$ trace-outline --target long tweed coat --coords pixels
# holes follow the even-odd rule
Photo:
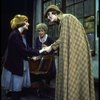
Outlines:
[[[90,49],[86,34],[82,25],[77,19],[77,18],[70,14],[59,14],[58,17],[60,21],[59,26],[60,36],[58,40],[51,45],[51,46],[54,50],[58,48],[59,46],[59,62],[57,71],[56,82],[56,87],[55,100],[95,100],[94,83],[94,81],[92,75],[91,64],[91,60]]]

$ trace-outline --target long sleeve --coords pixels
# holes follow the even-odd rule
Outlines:
[[[12,47],[9,49],[13,49],[12,50],[17,52],[15,53],[19,53],[22,57],[27,58],[28,56],[37,55],[39,54],[38,50],[36,50],[30,47],[26,48],[24,43],[23,42],[21,35],[20,37],[19,34],[16,34],[16,33],[12,35],[9,42],[10,42],[9,46]]]
[[[52,44],[51,45],[52,49],[54,50],[58,49],[59,45],[61,41],[60,37],[58,40],[57,40]]]

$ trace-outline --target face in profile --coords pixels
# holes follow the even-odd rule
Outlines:
[[[29,25],[28,21],[25,21],[25,25],[23,26],[24,30],[28,30]]]
[[[45,30],[41,28],[41,29],[38,30],[38,31],[40,38],[43,38],[45,35]]]
[[[47,15],[47,19],[51,22],[57,21],[57,14],[55,12],[51,11],[49,11]]]

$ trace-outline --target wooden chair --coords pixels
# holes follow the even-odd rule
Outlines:
[[[36,60],[29,60],[30,72],[32,74],[38,75],[41,74],[47,74],[49,71],[51,65],[52,59],[53,61],[53,56],[51,55],[44,55],[42,56],[37,56]]]
[[[44,56],[40,56],[34,57],[37,59],[34,60],[30,59],[29,61],[30,73],[36,76],[39,75],[47,75],[49,72],[53,58],[53,55],[42,55]],[[49,88],[50,90],[50,87],[46,84],[39,82],[32,82],[32,84],[30,88],[34,90],[37,90],[37,94],[38,96],[42,93],[38,92],[44,89]]]

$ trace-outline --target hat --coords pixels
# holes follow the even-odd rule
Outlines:
[[[43,29],[47,32],[48,28],[46,24],[44,23],[40,23],[36,25],[36,29],[37,31],[42,28]]]
[[[44,14],[44,17],[47,18],[47,13],[50,11],[57,11],[58,14],[63,12],[58,8],[59,7],[55,5],[52,5],[48,6],[48,7]]]
[[[28,21],[28,17],[27,16],[18,14],[19,15],[15,15],[14,17],[10,22],[11,28],[14,29],[22,26],[26,23],[23,21]]]

